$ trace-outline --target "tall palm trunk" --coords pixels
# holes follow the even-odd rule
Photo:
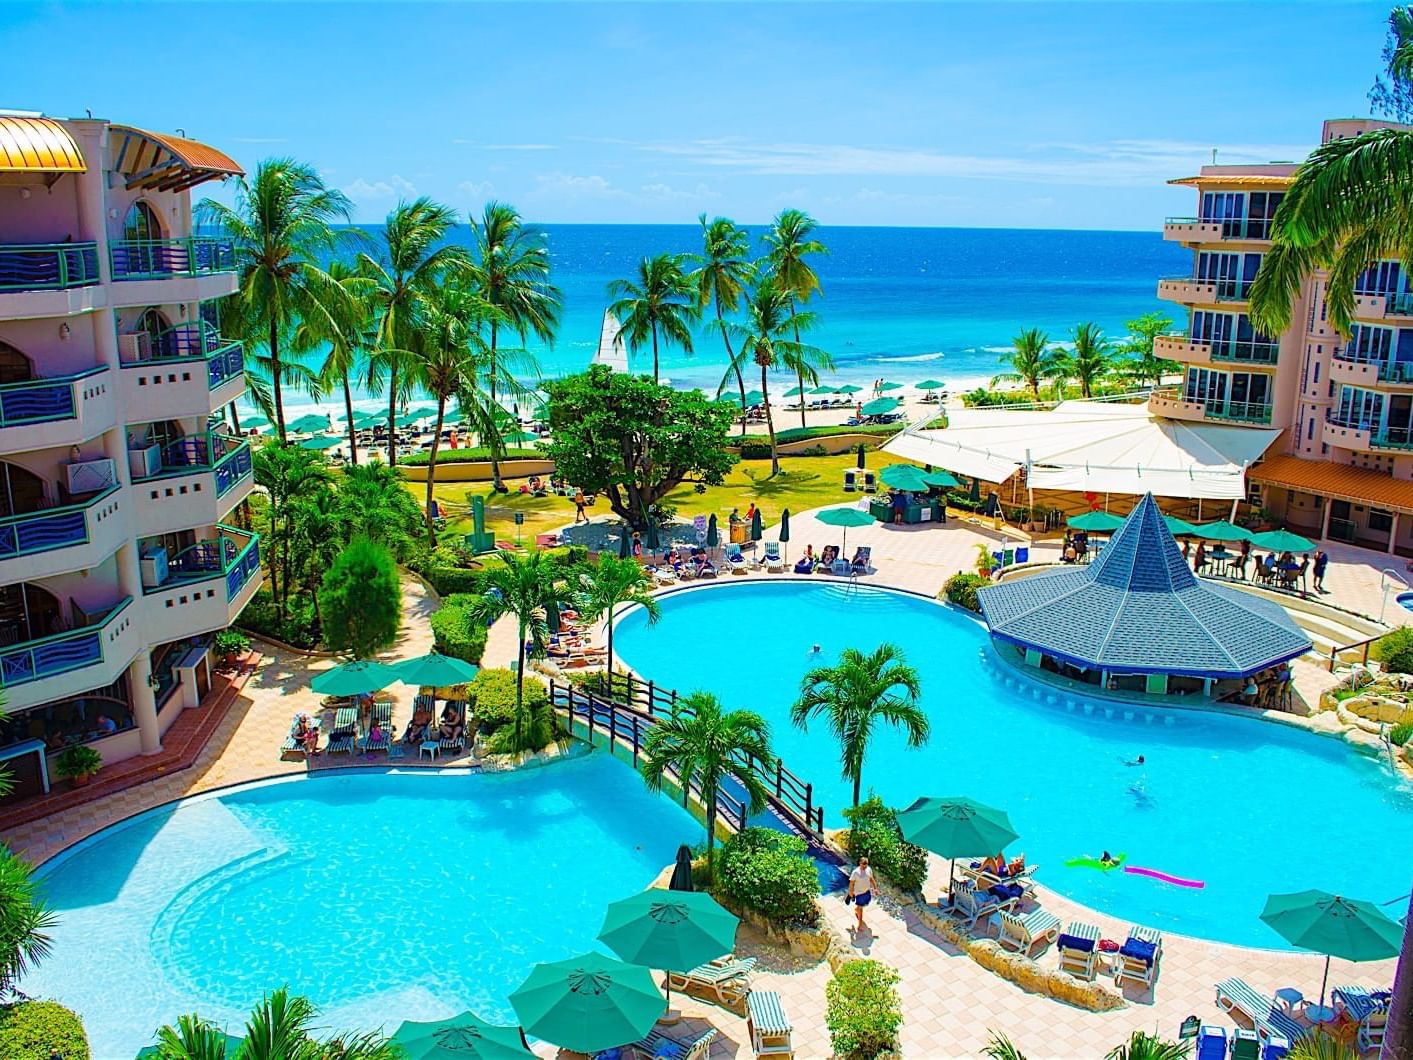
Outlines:
[[[350,464],[356,466],[358,462],[357,453],[356,432],[348,373],[344,372],[342,379],[343,393],[344,393],[350,450]]]
[[[497,404],[496,398],[497,388],[497,350],[498,326],[496,321],[492,319],[489,364],[489,387],[490,413],[494,423]],[[496,454],[496,445],[489,439],[483,439],[489,450],[492,474],[493,491],[499,492],[502,488],[500,468],[500,462]]]
[[[435,477],[440,440],[443,426],[446,400],[445,395],[439,394],[437,400],[437,411],[435,431],[429,456],[427,476],[425,511],[429,542],[435,546],[436,540],[432,512]]]
[[[653,353],[653,376],[655,384],[659,383],[659,355],[658,336],[656,322],[652,324]]]
[[[390,367],[389,378],[388,444],[388,462],[390,467],[396,466],[396,427],[395,422],[398,391],[397,386],[397,369],[395,361]]]
[[[518,626],[517,662],[516,673],[516,706],[514,722],[514,729],[517,747],[523,746],[523,728],[522,724],[523,706],[523,686],[526,658],[525,640],[527,631],[525,621],[519,620]]]
[[[714,846],[717,815],[717,795],[716,786],[712,785],[709,791],[704,785],[702,794],[704,803],[707,838],[707,863],[709,867],[713,865],[712,856]]]
[[[731,366],[737,379],[741,405],[740,434],[744,437],[747,431],[746,416],[746,392],[743,373],[739,364],[736,360],[725,324],[719,300],[715,300],[715,304],[717,320],[728,356],[728,362]]]
[[[797,366],[797,376],[800,393],[800,417],[802,429],[807,427],[806,416],[806,410],[807,404],[804,393],[804,363],[801,359]],[[794,299],[790,300],[790,321],[792,326],[794,342],[799,346],[799,331],[797,323]]]
[[[1380,1053],[1380,1060],[1413,1060],[1413,898],[1410,898],[1409,912],[1406,919],[1403,945],[1396,969],[1392,997],[1384,1040]]]
[[[277,319],[272,314],[270,322],[269,347],[272,370],[272,385],[277,435],[282,444],[287,442],[284,411],[282,397],[282,385],[281,381],[282,371],[279,352],[279,331]]]
[[[238,408],[235,402],[231,402],[227,407],[228,412],[233,432],[236,437],[240,437],[242,433],[240,424]]]
[[[772,410],[768,392],[767,365],[761,364],[762,394],[765,405],[767,427],[770,443],[772,467],[772,477],[779,474],[780,470]]]
[[[607,654],[606,665],[606,672],[609,676],[610,688],[610,694],[612,681],[614,650],[613,646],[614,634],[614,615],[616,608],[616,604],[609,606],[608,615],[606,641]]]

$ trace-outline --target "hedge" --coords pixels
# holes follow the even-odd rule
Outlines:
[[[56,1002],[30,1000],[0,1007],[0,1056],[8,1060],[49,1060],[56,1054],[67,1060],[89,1060],[90,1054],[87,1037],[78,1015]]]
[[[1373,646],[1373,654],[1387,672],[1413,673],[1413,627],[1399,627],[1380,637]]]
[[[480,462],[487,462],[491,459],[489,450],[483,447],[450,449],[444,446],[438,452],[438,465]],[[499,459],[503,461],[525,459],[546,459],[545,451],[538,449],[508,448]],[[404,455],[400,453],[398,459],[399,465],[410,466],[427,466],[430,461],[430,450],[420,450]]]
[[[516,674],[508,668],[483,669],[470,683],[468,690],[469,702],[478,726],[483,733],[490,735],[513,721],[515,716]],[[523,702],[526,709],[533,715],[543,710],[549,703],[548,690],[543,682],[527,675],[523,688]]]
[[[438,652],[473,663],[479,663],[486,645],[488,631],[484,622],[473,618],[465,608],[465,595],[454,595],[444,599],[441,607],[431,615],[430,626],[434,639],[434,647]]]
[[[817,868],[807,854],[804,839],[771,829],[752,826],[730,837],[717,854],[713,881],[720,894],[730,902],[754,911],[776,923],[813,925],[818,919],[816,900],[820,892]]]
[[[945,582],[943,591],[947,600],[974,612],[980,612],[977,590],[991,584],[989,579],[978,574],[961,572],[951,577]]]
[[[858,959],[844,962],[826,987],[827,1008],[826,1019],[834,1054],[842,1060],[867,1060],[897,1052],[898,1034],[903,1021],[900,999],[896,987],[900,977],[896,970],[876,960]]]
[[[268,636],[299,649],[314,649],[320,646],[321,632],[314,616],[313,601],[306,596],[293,596],[288,600],[286,617],[282,620],[279,616],[278,606],[271,591],[262,587],[246,605],[237,621],[239,627],[254,633]]]
[[[440,566],[428,566],[417,571],[441,597],[445,597],[455,594],[476,594],[481,591],[483,574],[481,570],[458,567]]]
[[[776,443],[780,445],[803,440],[853,434],[866,435],[890,436],[902,430],[903,423],[873,424],[855,426],[835,425],[788,429],[776,432]],[[730,444],[742,448],[742,457],[746,456],[745,447],[753,444],[765,446],[768,456],[769,448],[769,435],[749,434],[731,439]]]

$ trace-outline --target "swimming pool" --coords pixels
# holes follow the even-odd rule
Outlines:
[[[806,669],[836,655],[844,646],[870,650],[886,639],[899,645],[919,672],[933,735],[925,747],[911,751],[893,730],[880,730],[865,762],[863,784],[896,806],[922,795],[968,795],[1008,810],[1021,838],[1009,849],[1040,865],[1041,882],[1101,911],[1168,930],[1246,945],[1281,948],[1285,943],[1257,918],[1267,893],[1317,887],[1382,902],[1408,894],[1413,833],[1413,788],[1392,779],[1389,769],[1332,740],[1276,724],[1216,712],[1100,703],[1032,681],[997,659],[982,625],[932,601],[888,590],[798,580],[720,585],[663,597],[659,622],[649,626],[641,609],[626,613],[616,628],[615,646],[624,661],[665,688],[713,690],[729,707],[752,707],[770,720],[776,750],[795,773],[814,783],[830,826],[840,826],[851,792],[839,775],[838,752],[823,723],[804,734],[789,723],[789,710]],[[1129,864],[1207,883],[1200,891],[1135,875],[1063,866],[1067,858],[1125,851]],[[1147,761],[1141,768],[1124,765],[1141,753]]]
[[[434,1020],[470,1008],[489,1019],[515,1020],[506,999],[535,963],[593,949],[606,903],[646,887],[683,842],[698,842],[701,828],[673,801],[648,794],[633,771],[603,755],[593,755],[543,768],[508,774],[350,772],[249,787],[191,800],[110,829],[42,869],[45,892],[60,916],[52,954],[21,985],[28,995],[55,998],[81,1013],[97,1058],[132,1057],[161,1024],[193,1010],[238,1029],[263,993],[283,983],[315,1000],[328,1026],[393,1031],[403,1019]]]

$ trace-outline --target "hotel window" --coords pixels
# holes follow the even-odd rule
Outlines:
[[[1218,298],[1246,298],[1259,270],[1262,258],[1260,254],[1201,252],[1198,258],[1198,279],[1215,285]]]
[[[1185,390],[1185,400],[1196,403],[1213,402],[1221,402],[1226,398],[1228,377],[1226,373],[1190,367],[1187,372]]]
[[[1341,386],[1337,418],[1339,425],[1364,430],[1371,430],[1378,427],[1383,412],[1383,395],[1378,393],[1349,386]]]
[[[1265,239],[1270,237],[1273,220],[1284,193],[1280,192],[1252,192],[1249,198],[1248,218],[1245,234],[1247,238]]]
[[[1356,294],[1375,295],[1396,295],[1407,290],[1407,283],[1403,276],[1401,263],[1397,261],[1379,261],[1372,264],[1364,271],[1356,282],[1355,290]]]
[[[1307,422],[1307,435],[1306,440],[1312,442],[1315,425],[1315,420],[1312,416]]]
[[[1320,380],[1320,364],[1317,360],[1313,365],[1313,383],[1317,385]]]
[[[1388,361],[1394,337],[1393,329],[1357,324],[1346,351],[1348,359],[1363,363]]]

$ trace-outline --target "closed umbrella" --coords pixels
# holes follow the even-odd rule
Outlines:
[[[866,464],[866,448],[863,443],[859,443],[856,450],[856,462],[857,468],[861,470],[865,468]]]
[[[1274,531],[1252,534],[1251,539],[1253,545],[1279,553],[1288,552],[1309,552],[1315,548],[1315,544],[1302,536],[1284,529],[1279,529]]]
[[[525,1031],[555,1045],[581,1053],[591,1054],[640,1040],[650,1031],[666,1008],[666,999],[653,982],[652,973],[644,966],[626,963],[592,951],[564,961],[537,964],[525,982],[510,995],[510,1001]]]
[[[673,872],[670,879],[669,890],[690,892],[695,889],[693,880],[690,847],[685,844],[680,844],[677,852]]]
[[[650,888],[642,893],[609,904],[598,938],[623,959],[652,968],[674,972],[685,972],[734,950],[738,918],[724,909],[706,892],[687,892]]]
[[[1331,956],[1357,962],[1391,958],[1399,953],[1403,936],[1403,928],[1371,902],[1341,897],[1321,890],[1309,890],[1302,892],[1269,895],[1260,918],[1292,945],[1326,955],[1319,1005],[1323,1009]]]
[[[718,526],[717,515],[713,513],[709,517],[707,530],[706,545],[709,548],[714,549],[718,547],[720,542]]]
[[[479,671],[479,667],[464,660],[433,651],[425,655],[400,662],[394,665],[398,680],[407,685],[442,687],[466,683],[474,679]]]
[[[872,524],[874,520],[869,514],[854,508],[844,507],[823,510],[815,518],[825,525],[840,527],[844,529],[843,540],[841,547],[841,556],[847,552],[847,528],[864,526]]]
[[[653,551],[657,550],[660,544],[659,530],[656,518],[652,515],[645,513],[646,521],[646,531],[644,541],[646,547],[649,551]]]
[[[952,868],[955,857],[997,852],[1018,838],[1006,812],[966,797],[920,798],[896,817],[904,839],[949,859],[949,894],[951,889]]]
[[[395,667],[373,660],[358,660],[342,664],[315,676],[310,683],[312,690],[324,695],[337,696],[355,696],[377,691],[398,680],[400,675]]]
[[[444,1020],[427,1022],[404,1021],[390,1040],[400,1047],[408,1060],[514,1060],[535,1055],[527,1048],[521,1029],[516,1026],[495,1026],[468,1011]]]
[[[1067,518],[1066,523],[1071,528],[1088,532],[1103,533],[1109,533],[1121,527],[1125,520],[1120,516],[1098,511],[1090,511],[1077,516]]]
[[[756,508],[752,515],[750,530],[750,539],[757,542],[763,538],[763,522],[760,509]]]
[[[631,553],[631,532],[627,522],[621,524],[620,528],[619,543],[619,558],[624,559],[628,558]]]
[[[1198,525],[1195,529],[1196,535],[1207,540],[1226,542],[1250,540],[1252,535],[1244,528],[1224,520]]]
[[[912,492],[923,492],[927,490],[928,486],[923,470],[915,465],[898,463],[885,466],[879,473],[879,478],[884,484],[896,489]]]
[[[781,522],[779,533],[779,540],[781,544],[787,546],[790,540],[790,525],[789,521],[790,515],[789,509],[784,509],[782,513]],[[784,551],[784,559],[788,562],[788,547]]]
[[[899,407],[901,403],[898,398],[887,397],[875,399],[863,404],[861,411],[864,416],[873,416],[882,415],[893,411]]]

